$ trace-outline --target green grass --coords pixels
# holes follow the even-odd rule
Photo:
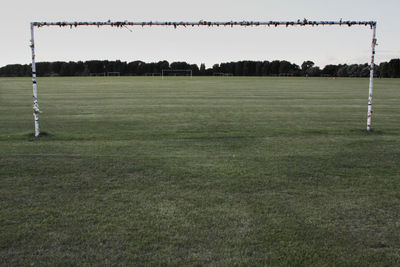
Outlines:
[[[31,84],[30,79],[0,78],[0,266],[19,265],[245,265],[311,266],[336,265],[367,266],[400,266],[400,80],[375,80],[373,133],[365,133],[368,90],[368,79],[244,78],[169,78],[163,81],[158,78],[39,78],[40,127],[49,135],[36,139],[29,136],[33,131]]]

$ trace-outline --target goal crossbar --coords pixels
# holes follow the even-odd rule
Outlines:
[[[33,94],[33,111],[35,126],[35,135],[37,138],[40,134],[39,127],[39,115],[40,111],[38,103],[37,82],[35,54],[34,27],[38,28],[48,26],[68,27],[89,26],[108,26],[121,28],[131,26],[172,26],[175,28],[179,27],[198,26],[206,26],[211,27],[228,26],[232,27],[237,26],[249,27],[260,26],[276,27],[281,26],[335,26],[368,26],[373,30],[372,47],[372,51],[370,67],[370,76],[367,120],[367,131],[371,131],[372,107],[372,101],[375,54],[375,47],[377,43],[376,34],[377,21],[354,21],[350,20],[330,21],[315,21],[304,19],[303,20],[291,21],[230,21],[220,22],[206,21],[202,20],[197,22],[186,22],[182,21],[178,22],[170,22],[166,21],[162,22],[155,21],[139,22],[122,21],[90,22],[30,22],[31,42],[30,46],[32,54],[32,72]]]
[[[326,25],[344,25],[351,26],[356,25],[365,26],[369,26],[371,27],[376,26],[377,22],[375,21],[353,21],[349,20],[345,21],[344,20],[336,21],[315,21],[304,19],[305,20],[289,21],[232,21],[220,22],[206,21],[202,20],[197,22],[186,22],[182,21],[178,22],[172,22],[166,21],[162,22],[154,21],[140,22],[120,21],[94,22],[32,22],[32,25],[37,27],[50,26],[56,26],[63,27],[67,26],[71,27],[84,26],[111,26],[115,27],[134,26],[172,26],[176,27],[181,26],[283,26],[304,26],[309,25],[313,26]]]

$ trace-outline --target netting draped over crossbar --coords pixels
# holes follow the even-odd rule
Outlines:
[[[308,25],[312,26],[339,25],[339,26],[344,25],[350,26],[357,25],[374,27],[376,25],[376,21],[342,21],[344,20],[336,21],[315,21],[304,19],[303,20],[291,21],[238,21],[218,22],[206,21],[202,20],[198,22],[159,22],[155,21],[145,22],[139,22],[119,21],[113,22],[109,21],[105,22],[32,22],[33,26],[41,27],[46,26],[56,26],[63,27],[67,26],[71,27],[84,26],[110,26],[114,27],[135,26],[174,26],[175,28],[179,26],[187,27],[188,26],[233,26],[288,26],[304,26]]]
[[[35,137],[39,136],[39,110],[37,90],[35,53],[34,30],[35,27],[54,26],[63,27],[94,26],[108,26],[122,28],[120,27],[135,26],[172,26],[175,28],[182,26],[183,27],[206,26],[211,27],[228,26],[232,27],[237,26],[249,27],[258,26],[287,26],[326,26],[334,25],[343,26],[368,26],[373,30],[371,62],[370,67],[370,77],[367,121],[367,131],[370,131],[371,127],[372,111],[372,99],[374,70],[375,48],[377,43],[376,38],[376,31],[377,21],[343,21],[342,19],[339,21],[315,21],[304,19],[303,20],[291,21],[238,21],[216,22],[202,20],[198,22],[159,22],[155,21],[143,22],[116,21],[98,22],[30,22],[31,39],[32,65],[33,99],[33,112],[35,124]]]

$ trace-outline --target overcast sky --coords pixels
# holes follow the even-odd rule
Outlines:
[[[205,63],[209,67],[216,63],[240,60],[266,60],[283,59],[300,64],[305,60],[312,60],[321,67],[331,63],[364,63],[369,62],[372,32],[368,27],[318,27],[271,27],[235,28],[213,27],[188,28],[158,27],[131,27],[132,31],[107,27],[98,29],[94,27],[62,28],[40,28],[35,31],[37,61],[72,61],[96,59],[120,60],[125,61],[141,60],[151,62],[162,60],[175,61],[185,61],[198,64]],[[2,2],[0,6],[0,32],[1,36],[0,51],[0,66],[16,63],[30,63],[29,39],[30,39],[29,25],[31,21],[114,21],[190,21],[273,20],[294,20],[306,18],[311,20],[378,20],[378,32],[377,63],[400,57],[400,33],[399,28],[400,0],[301,0],[217,0],[206,0],[190,1],[186,0],[154,1],[120,0],[115,1],[93,0],[15,0]]]

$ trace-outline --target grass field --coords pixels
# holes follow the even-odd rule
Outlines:
[[[39,78],[40,126],[48,135],[36,140],[29,136],[33,131],[31,80],[23,78],[0,78],[0,265],[196,265],[233,265],[316,266],[332,265],[365,266],[400,266],[400,80],[375,80],[373,133],[365,133],[368,90],[368,79],[270,78],[167,78],[98,77],[94,78]]]

